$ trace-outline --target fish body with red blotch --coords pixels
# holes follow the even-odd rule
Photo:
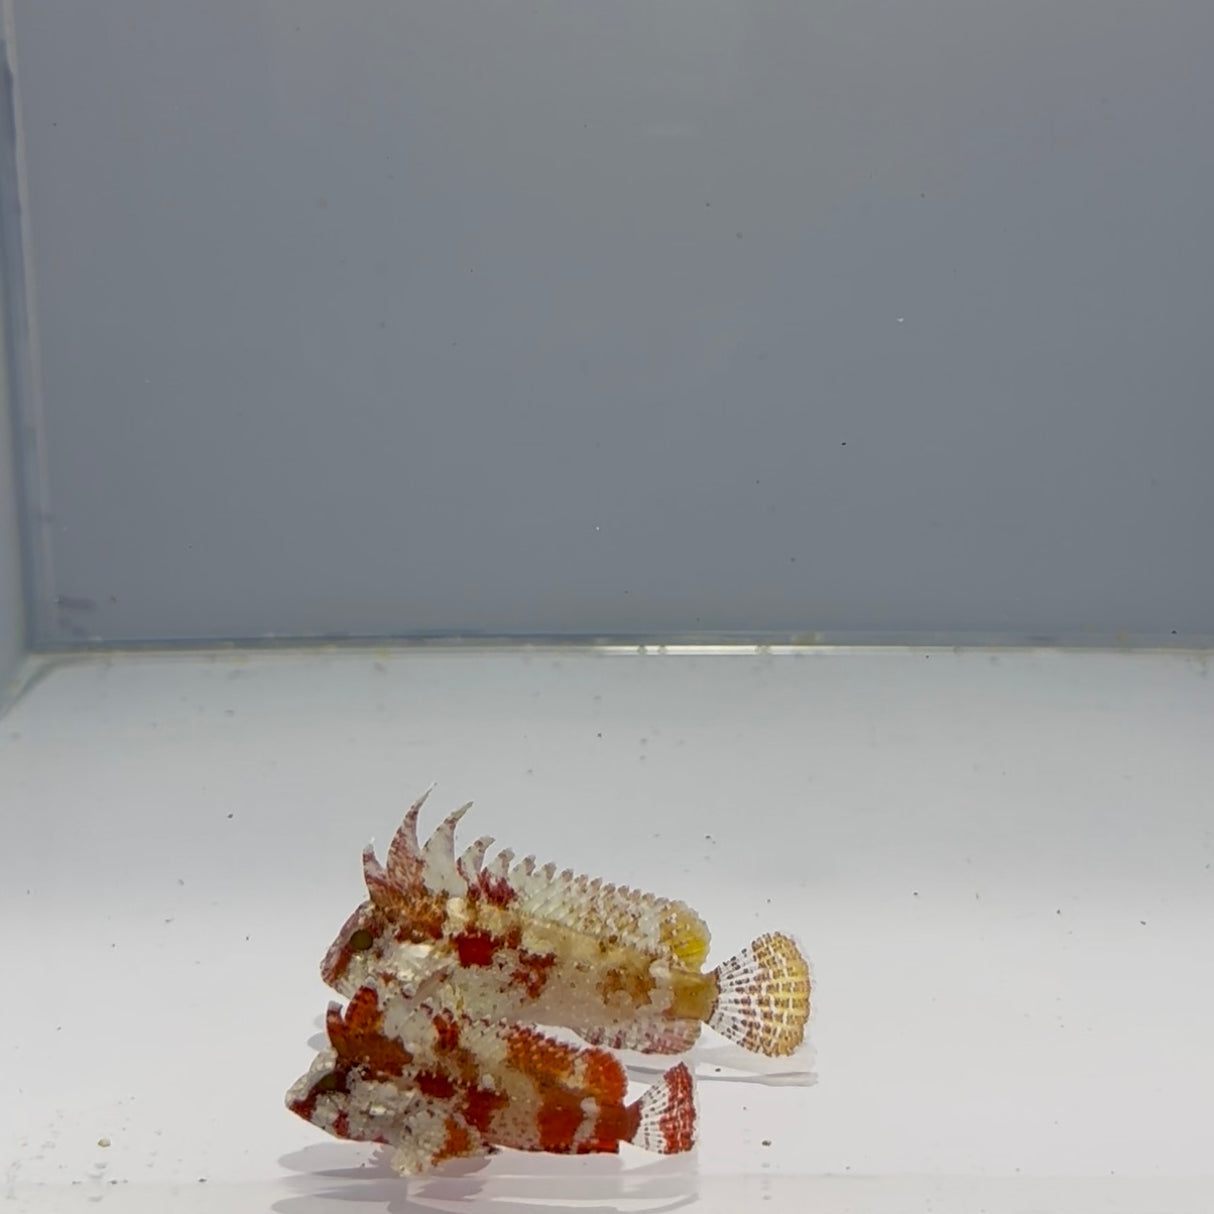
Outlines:
[[[453,835],[467,805],[448,816],[422,847],[416,825],[425,795],[408,810],[382,865],[370,847],[363,854],[364,875],[369,896],[347,921],[322,961],[322,977],[336,990],[348,996],[373,977],[399,993],[477,1019],[500,1019],[566,1027],[593,1043],[657,1053],[678,1053],[691,1047],[705,1022],[743,1047],[771,1056],[788,1055],[801,1044],[810,1008],[809,965],[790,936],[771,932],[708,973],[703,971],[710,935],[702,919],[684,904],[524,860],[515,863],[509,850],[484,863],[492,839],[480,838],[457,859]]]
[[[498,1146],[566,1154],[617,1152],[622,1141],[666,1154],[691,1150],[695,1134],[695,1110],[691,1074],[683,1064],[671,1069],[636,1101],[626,1102],[627,1077],[620,1063],[605,1049],[561,1043],[527,1026],[475,1020],[405,998],[374,979],[354,992],[345,1011],[331,1003],[327,1018],[328,1047],[286,1094],[290,1110],[337,1137],[395,1147],[391,1165],[401,1174],[418,1174],[450,1158],[486,1155]]]

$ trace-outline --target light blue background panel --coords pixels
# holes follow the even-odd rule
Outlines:
[[[42,642],[314,635],[811,633],[826,635],[1185,639],[1212,633],[1214,205],[1214,6],[1206,0],[910,0],[610,1],[217,0],[192,6],[146,0],[14,0],[42,395],[24,406],[40,432],[36,633]]]

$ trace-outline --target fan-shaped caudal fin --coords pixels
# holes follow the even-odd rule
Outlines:
[[[417,822],[422,807],[433,789],[432,784],[410,807],[394,836],[387,855],[387,874],[390,881],[406,889],[421,883],[424,860],[417,834]]]
[[[631,1139],[633,1144],[647,1150],[662,1154],[670,1154],[688,1151],[694,1146],[697,1120],[692,1076],[686,1065],[681,1063],[666,1073],[643,1094],[634,1106],[639,1114],[637,1128]]]
[[[793,939],[780,933],[771,933],[760,937],[740,953],[719,965],[713,973],[719,993],[707,1023],[724,1036],[750,1050],[769,1056],[789,1055],[802,1043],[810,1009],[810,978],[808,964]]]

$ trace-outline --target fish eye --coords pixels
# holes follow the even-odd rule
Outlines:
[[[357,952],[363,952],[368,950],[372,947],[373,941],[372,934],[366,928],[361,928],[353,932],[349,940],[349,946],[352,951]]]

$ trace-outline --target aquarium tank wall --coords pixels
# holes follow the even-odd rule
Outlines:
[[[1211,636],[1214,572],[1204,554],[1214,503],[1209,205],[1214,177],[1207,136],[1214,11],[1202,4],[793,3],[421,4],[265,0],[192,6],[14,0],[6,28],[14,120],[6,173],[11,339],[21,342],[15,400],[32,645],[42,647],[246,639],[497,637],[1186,643]]]
[[[0,1047],[2,1195],[21,1212],[350,1214],[352,1209],[903,1214],[1210,1214],[1214,995],[1214,681],[1214,476],[1213,4],[1206,0],[574,0],[0,0],[0,950],[11,990]]]

